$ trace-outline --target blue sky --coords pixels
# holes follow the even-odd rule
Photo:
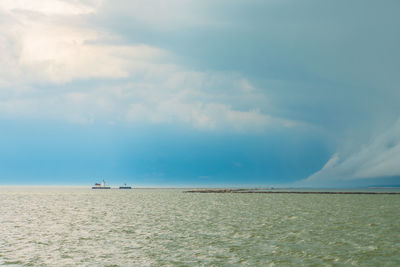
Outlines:
[[[200,1],[178,0],[163,1],[91,0],[82,1],[62,0],[46,0],[36,1],[17,0],[0,2],[0,184],[65,185],[87,185],[102,179],[116,185],[124,182],[141,186],[352,186],[400,183],[400,128],[399,87],[400,37],[397,33],[400,23],[398,16],[400,5],[397,1],[308,1],[210,0]]]

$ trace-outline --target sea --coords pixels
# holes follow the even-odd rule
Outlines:
[[[183,193],[184,189],[92,190],[88,188],[45,187],[0,187],[0,265],[15,266],[400,266],[400,195],[330,195],[308,194],[281,194]]]

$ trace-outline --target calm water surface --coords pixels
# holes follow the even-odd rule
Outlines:
[[[366,266],[400,266],[400,195],[300,195],[278,194],[194,194],[184,193],[180,190],[104,190],[49,188],[4,188],[0,189],[0,265],[23,266],[199,266],[242,266],[289,266],[339,266],[343,265]]]

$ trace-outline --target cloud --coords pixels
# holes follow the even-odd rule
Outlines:
[[[211,26],[215,27],[222,24],[221,19],[215,16],[210,8],[212,1],[173,0],[166,1],[162,0],[152,0],[154,1],[138,0],[133,1],[125,0],[117,0],[113,1],[105,1],[98,10],[99,16],[106,20],[111,20],[111,24],[119,20],[125,21],[130,26],[134,26],[134,24],[139,24],[144,27],[154,30],[168,32],[172,30],[197,27]]]
[[[291,122],[287,120],[272,117],[261,113],[257,110],[240,111],[232,109],[229,105],[217,103],[194,103],[190,104],[177,102],[172,99],[152,108],[157,108],[156,113],[142,104],[135,104],[131,106],[128,115],[128,119],[135,121],[168,122],[182,122],[191,125],[195,128],[205,130],[223,129],[240,131],[261,130],[268,126],[275,127],[292,126]]]
[[[352,151],[343,152],[342,156],[339,151],[333,155],[321,170],[320,170],[301,182],[306,185],[314,185],[339,184],[344,181],[381,178],[399,176],[400,174],[400,119],[386,131],[373,138],[371,141]]]
[[[139,67],[145,63],[152,62],[155,58],[164,56],[165,51],[142,44],[125,46],[100,43],[104,39],[113,39],[108,34],[91,28],[85,25],[84,21],[72,22],[74,18],[62,19],[46,16],[42,13],[35,15],[28,13],[13,12],[4,15],[6,21],[0,24],[0,30],[2,34],[0,41],[0,48],[7,52],[0,55],[0,63],[3,69],[0,73],[0,78],[3,83],[9,83],[50,82],[62,83],[78,79],[103,78],[123,78],[129,76],[131,69]],[[68,8],[64,14],[69,15]]]
[[[184,124],[197,129],[208,130],[260,131],[269,127],[297,127],[302,124],[290,119],[267,113],[265,106],[268,102],[266,95],[254,86],[251,81],[239,73],[226,71],[203,71],[193,70],[179,63],[179,57],[164,49],[142,43],[128,44],[119,41],[123,37],[88,23],[88,18],[107,7],[112,2],[94,1],[55,1],[33,2],[21,1],[4,1],[0,6],[1,30],[0,47],[4,52],[0,57],[0,109],[2,117],[46,119],[64,119],[73,123],[92,123],[96,121],[104,121],[110,123],[157,123]],[[169,2],[169,7],[176,5],[192,12],[182,12],[176,9],[174,15],[164,11],[162,5],[154,10],[147,2],[138,1],[130,3],[129,14],[141,21],[158,23],[173,20],[173,24],[187,20],[194,9],[194,2],[186,1],[177,1]],[[123,12],[127,9],[120,6],[118,12]],[[203,17],[197,21],[206,21]]]
[[[90,123],[102,121],[108,123],[138,123],[186,125],[201,130],[217,130],[242,132],[255,131],[263,131],[269,128],[291,128],[304,126],[299,122],[266,114],[253,107],[252,98],[261,98],[255,88],[248,92],[249,82],[240,78],[234,79],[234,74],[206,74],[181,71],[172,68],[164,71],[145,75],[136,81],[126,83],[120,82],[102,85],[97,84],[88,88],[83,89],[79,86],[74,90],[62,90],[55,86],[52,93],[45,93],[46,89],[33,89],[27,92],[0,100],[0,112],[2,117],[33,119],[41,119],[45,118],[53,120],[63,119],[72,123]],[[220,90],[218,94],[212,93],[213,88],[221,88],[222,85],[226,91]],[[234,103],[241,100],[239,107]]]
[[[49,15],[77,15],[94,13],[97,7],[101,4],[102,0],[77,1],[69,0],[43,0],[39,1],[19,0],[3,0],[0,4],[0,10],[2,9],[8,12],[23,11],[37,12],[42,14]]]

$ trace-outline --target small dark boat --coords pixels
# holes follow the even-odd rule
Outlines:
[[[127,186],[125,182],[124,186],[120,186],[119,189],[132,189],[131,186]]]

